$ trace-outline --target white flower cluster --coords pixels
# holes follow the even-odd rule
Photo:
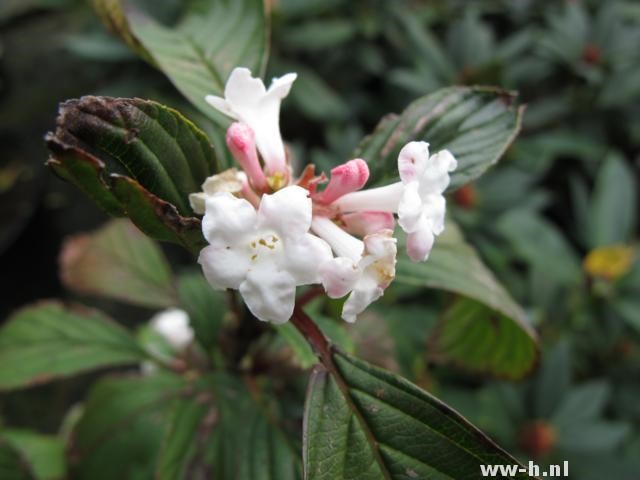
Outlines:
[[[351,160],[333,169],[326,187],[321,192],[316,189],[326,179],[325,175],[316,176],[313,166],[308,166],[298,179],[293,179],[279,125],[280,103],[290,90],[297,74],[290,73],[274,80],[269,89],[246,68],[235,68],[225,86],[225,98],[207,95],[206,100],[215,108],[236,120],[227,131],[227,146],[244,172],[233,169],[207,179],[201,192],[192,194],[190,200],[195,211],[204,215],[202,223],[203,233],[209,245],[202,250],[199,260],[208,281],[214,288],[238,290],[252,313],[261,320],[279,324],[288,321],[294,311],[296,286],[321,283],[331,299],[349,295],[343,307],[342,318],[353,323],[358,314],[382,295],[395,276],[396,240],[393,236],[396,215],[400,226],[407,234],[407,253],[413,261],[423,261],[427,259],[437,235],[444,229],[445,203],[443,193],[449,183],[449,173],[456,168],[456,160],[446,149],[430,156],[427,142],[409,142],[401,151],[398,158],[398,168],[401,181],[384,187],[362,190],[369,177],[368,165],[361,159]]]

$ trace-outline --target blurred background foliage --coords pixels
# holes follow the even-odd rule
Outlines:
[[[345,160],[363,136],[385,113],[401,111],[410,100],[444,86],[486,84],[517,90],[527,107],[521,135],[498,166],[474,184],[465,185],[450,197],[450,211],[484,260],[525,309],[540,335],[543,352],[539,368],[525,381],[511,382],[482,377],[442,364],[426,343],[446,298],[430,292],[393,290],[380,305],[358,321],[348,337],[337,329],[338,342],[370,361],[399,372],[445,399],[511,451],[542,463],[569,459],[574,479],[640,478],[640,266],[638,251],[638,193],[640,150],[640,3],[629,1],[478,0],[474,1],[272,0],[272,56],[267,77],[297,70],[299,77],[283,109],[282,130],[301,164],[311,161],[326,169]],[[86,291],[64,288],[59,277],[58,256],[64,237],[98,227],[107,218],[75,188],[58,180],[42,167],[47,155],[41,137],[52,128],[58,101],[87,94],[150,98],[179,109],[207,131],[207,121],[177,93],[163,75],[134,56],[122,42],[106,31],[88,3],[71,0],[4,0],[0,5],[0,247],[0,319],[24,304],[42,298],[85,299]],[[66,429],[60,421],[72,405],[84,398],[93,377],[89,376],[2,396],[0,403],[0,425],[52,433]],[[153,314],[153,308],[91,298],[91,302],[128,325],[143,324]],[[156,16],[170,22],[181,4],[180,0],[146,1]],[[162,246],[176,270],[181,271],[191,260],[177,248]],[[128,478],[146,478],[143,461]],[[254,347],[272,353],[278,345]]]

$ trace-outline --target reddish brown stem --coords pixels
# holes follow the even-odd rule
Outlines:
[[[303,294],[296,299],[296,305],[302,308],[319,296],[323,292],[323,288],[318,286],[312,286]]]

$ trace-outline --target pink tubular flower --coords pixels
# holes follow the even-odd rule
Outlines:
[[[260,164],[255,143],[255,135],[252,129],[248,125],[238,122],[234,122],[228,129],[226,135],[226,142],[228,147],[235,159],[240,165],[246,173],[251,184],[256,190],[263,192],[268,189],[267,179]]]
[[[393,214],[388,212],[372,211],[364,211],[362,212],[356,212],[345,214],[340,216],[340,220],[346,231],[354,235],[363,237],[370,234],[378,232],[382,230],[393,230],[395,225],[395,220]]]
[[[344,195],[361,189],[366,183],[369,177],[369,170],[365,161],[361,159],[354,159],[332,169],[330,180],[326,188],[320,193],[315,195],[313,200],[323,204],[329,204],[338,198]]]

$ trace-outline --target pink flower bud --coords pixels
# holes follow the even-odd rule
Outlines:
[[[259,191],[266,191],[268,187],[266,178],[259,161],[256,148],[254,131],[247,125],[240,122],[235,122],[227,129],[226,139],[227,145],[235,159],[239,163],[246,173],[252,186]]]
[[[395,222],[393,214],[389,212],[369,211],[362,212],[356,212],[343,215],[340,218],[344,226],[345,230],[352,234],[364,237],[370,234],[376,233],[382,230],[394,230]]]
[[[331,178],[326,188],[314,199],[321,203],[327,204],[331,203],[343,195],[359,190],[364,186],[369,176],[369,170],[366,162],[361,159],[354,159],[336,167],[331,170]]]

